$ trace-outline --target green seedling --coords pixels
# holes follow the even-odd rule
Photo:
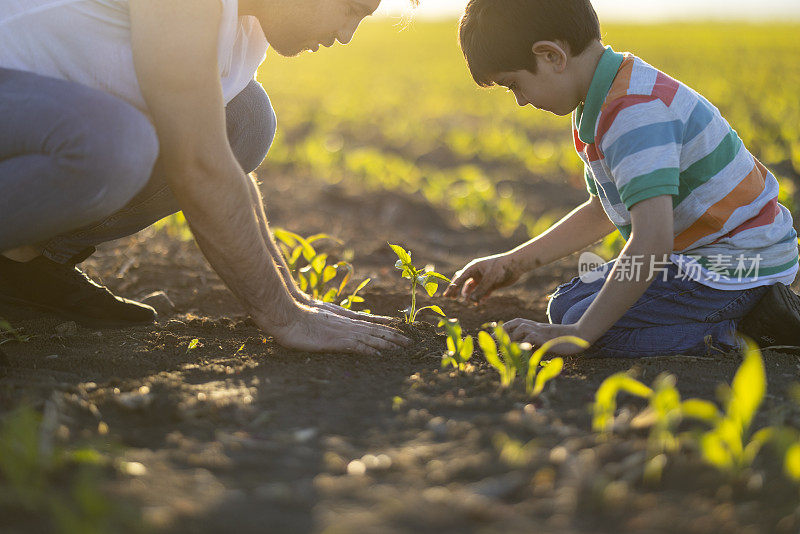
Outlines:
[[[563,358],[559,357],[554,358],[542,364],[542,359],[552,347],[562,343],[569,343],[574,344],[582,348],[588,348],[589,343],[582,339],[574,336],[563,336],[546,342],[532,354],[528,362],[528,367],[525,379],[526,391],[530,397],[536,397],[542,392],[546,384],[560,375],[563,369],[564,362]]]
[[[432,271],[426,271],[418,269],[412,264],[411,256],[410,252],[397,245],[389,244],[389,245],[398,257],[395,267],[402,272],[402,277],[410,280],[411,286],[411,303],[410,307],[403,311],[405,320],[407,324],[413,324],[418,314],[425,310],[430,310],[445,318],[445,314],[439,306],[427,306],[417,309],[416,306],[416,293],[418,286],[422,286],[430,297],[434,296],[437,290],[440,282],[450,283],[450,279],[439,273]]]
[[[504,389],[512,383],[518,372],[522,372],[524,366],[529,360],[533,351],[530,343],[516,343],[511,341],[502,323],[492,323],[484,326],[492,329],[494,336],[483,330],[478,333],[478,342],[488,363],[500,373],[501,385]]]
[[[189,343],[186,350],[186,354],[187,354],[191,351],[195,350],[200,344],[200,340],[196,338],[193,338]]]
[[[346,309],[350,310],[355,303],[364,303],[364,298],[358,295],[358,292],[366,286],[371,280],[371,278],[367,278],[359,284],[353,292],[340,302],[340,306]],[[370,310],[363,310],[364,313],[370,313]]]
[[[465,370],[468,363],[472,356],[474,348],[473,338],[470,334],[466,338],[462,338],[462,329],[458,320],[454,318],[440,320],[438,327],[444,327],[447,337],[446,341],[448,350],[442,355],[442,368],[451,366],[460,371]]]
[[[46,531],[65,533],[90,532],[116,532],[131,531],[135,521],[126,510],[110,500],[103,488],[103,473],[112,463],[108,455],[93,448],[65,449],[52,442],[51,431],[37,411],[27,405],[2,414],[0,418],[0,509],[20,509],[44,519],[50,524]]]
[[[699,439],[700,451],[707,462],[724,471],[736,474],[749,467],[765,443],[773,439],[778,431],[776,427],[766,427],[751,434],[751,425],[754,417],[763,400],[766,390],[766,374],[762,357],[758,348],[752,341],[748,340],[743,362],[737,371],[730,387],[726,387],[722,391],[726,407],[724,413],[718,411],[705,414],[701,417],[696,417],[712,425],[711,429],[701,435]]]
[[[732,384],[723,388],[725,411],[721,411],[714,403],[701,399],[682,400],[675,386],[675,376],[667,374],[659,375],[651,388],[624,373],[613,374],[603,382],[596,393],[594,407],[593,430],[607,435],[613,425],[617,395],[622,392],[647,399],[650,405],[632,421],[640,426],[650,426],[648,445],[650,460],[645,472],[646,476],[657,478],[664,464],[664,453],[676,452],[684,443],[699,450],[704,461],[722,471],[735,475],[750,467],[759,452],[768,441],[775,442],[783,455],[786,475],[800,482],[800,436],[793,428],[769,426],[751,433],[751,425],[766,392],[766,375],[761,354],[757,346],[749,339],[743,361],[735,375]],[[709,426],[705,430],[698,430],[677,434],[677,427],[685,420],[694,420]]]
[[[31,336],[22,334],[9,323],[9,322],[2,318],[0,318],[0,345],[13,341],[21,343],[26,343],[31,340]]]
[[[342,243],[326,234],[318,234],[305,238],[295,233],[283,229],[277,228],[273,232],[293,277],[302,291],[308,293],[313,299],[328,303],[333,302],[344,296],[344,291],[354,272],[353,265],[345,261],[340,261],[334,264],[328,264],[329,254],[317,252],[313,245],[316,241],[331,240],[339,244]],[[356,290],[341,301],[341,306],[351,309],[352,305],[365,300],[356,294],[369,283],[370,278],[360,283]],[[335,279],[341,274],[339,282],[335,284]]]

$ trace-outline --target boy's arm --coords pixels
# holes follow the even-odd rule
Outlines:
[[[631,208],[632,234],[597,296],[579,321],[573,325],[544,324],[518,319],[506,323],[506,328],[514,341],[525,341],[538,345],[559,336],[572,335],[593,343],[612,327],[636,302],[645,292],[653,280],[650,274],[658,271],[651,268],[654,262],[662,262],[672,251],[674,238],[672,196],[660,195],[637,203]],[[561,345],[553,348],[554,352],[566,353],[575,352],[575,346]]]
[[[592,196],[585,203],[579,206],[543,233],[509,252],[523,272],[546,265],[592,245],[609,234],[616,229],[605,212],[598,196]]]
[[[508,252],[474,260],[456,274],[443,296],[457,297],[460,293],[474,301],[478,301],[486,297],[495,290],[512,284],[524,273],[567,256],[596,242],[613,231],[615,227],[608,218],[597,196],[592,196],[589,200],[579,206],[542,234]]]
[[[593,302],[576,325],[577,330],[583,338],[592,343],[598,339],[616,323],[636,302],[645,292],[653,280],[651,273],[657,272],[653,262],[663,262],[673,250],[674,234],[672,197],[668,195],[660,195],[638,203],[631,208],[632,233],[602,288]]]

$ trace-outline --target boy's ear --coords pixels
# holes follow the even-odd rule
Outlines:
[[[560,73],[564,71],[567,65],[568,58],[568,54],[564,47],[557,42],[549,41],[538,41],[532,46],[532,51],[537,60],[537,64],[540,68],[548,64],[555,72]]]

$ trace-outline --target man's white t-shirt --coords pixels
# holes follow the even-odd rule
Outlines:
[[[128,0],[0,0],[0,67],[25,71],[78,83],[107,92],[128,102],[149,116],[136,76],[132,53],[129,8]],[[268,44],[257,19],[253,17],[240,17],[238,13],[238,0],[220,0],[223,8],[218,47],[218,59],[224,99],[227,104],[253,80],[258,67],[264,60]]]

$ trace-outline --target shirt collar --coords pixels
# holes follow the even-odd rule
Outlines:
[[[579,105],[575,112],[575,124],[581,141],[588,144],[594,143],[595,137],[595,128],[601,109],[621,65],[624,60],[624,55],[616,52],[609,46],[605,46],[605,51],[601,57],[592,80],[585,102]]]

